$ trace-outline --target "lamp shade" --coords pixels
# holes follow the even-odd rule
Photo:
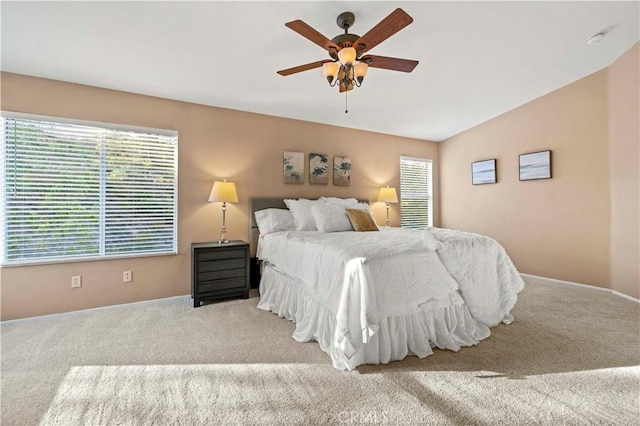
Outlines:
[[[354,72],[356,77],[363,77],[367,74],[368,68],[368,64],[365,62],[356,62],[354,66]]]
[[[388,187],[382,188],[381,187],[378,197],[377,201],[379,202],[392,203],[397,203],[398,201],[396,190],[395,188],[391,188],[387,186]]]
[[[211,202],[223,202],[238,203],[238,198],[236,188],[234,182],[229,182],[225,181],[215,181],[212,188],[208,201]]]
[[[352,64],[356,59],[356,49],[352,47],[346,47],[338,51],[338,57],[340,61],[343,65]]]
[[[337,63],[335,62],[329,62],[323,64],[323,73],[324,77],[335,77],[338,73],[339,68]]]

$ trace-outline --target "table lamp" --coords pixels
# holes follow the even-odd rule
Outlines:
[[[385,188],[381,188],[378,197],[377,201],[386,203],[386,227],[390,227],[390,203],[398,203],[397,193],[395,188],[391,188],[387,185]]]
[[[227,182],[226,179],[223,181],[215,181],[212,188],[208,201],[211,202],[222,202],[222,217],[221,238],[217,243],[228,243],[226,225],[226,202],[235,203],[239,202],[236,189],[234,182]]]

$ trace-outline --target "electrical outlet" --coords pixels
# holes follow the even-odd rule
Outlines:
[[[71,279],[71,287],[73,288],[77,288],[81,287],[82,283],[82,281],[81,276],[72,276]]]
[[[128,283],[128,282],[132,282],[132,271],[123,271],[123,282]]]

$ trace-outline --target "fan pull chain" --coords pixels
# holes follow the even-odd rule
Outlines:
[[[348,112],[348,108],[347,97],[348,91],[345,91],[345,114],[349,113]]]

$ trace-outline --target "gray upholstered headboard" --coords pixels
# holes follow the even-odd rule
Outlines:
[[[254,213],[259,210],[270,208],[274,208],[287,209],[284,200],[286,198],[251,198],[250,201],[249,235],[250,243],[250,256],[255,258],[257,247],[259,232]],[[358,199],[359,202],[369,204],[369,200]],[[285,197],[288,198],[295,198],[293,197]]]
[[[249,235],[250,243],[250,256],[255,258],[257,247],[259,232],[254,213],[257,211],[269,208],[287,209],[287,208],[284,202],[284,198],[251,198],[250,201]]]

